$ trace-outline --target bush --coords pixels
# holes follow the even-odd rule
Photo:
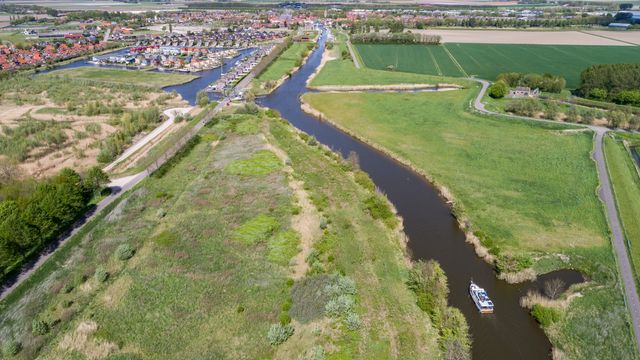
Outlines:
[[[349,312],[345,320],[345,323],[348,329],[354,331],[359,329],[361,325],[361,321],[359,316],[358,314],[354,312]]]
[[[5,343],[2,350],[2,354],[10,356],[12,356],[16,355],[21,351],[22,347],[20,343],[14,340],[10,340]]]
[[[42,320],[34,319],[32,322],[32,334],[37,336],[42,335],[46,335],[49,331],[49,327],[48,323]]]
[[[272,324],[268,332],[267,337],[268,340],[271,345],[276,346],[285,342],[289,337],[293,335],[294,331],[293,326],[289,325],[284,325],[277,323],[279,324]]]
[[[291,308],[292,303],[291,299],[287,299],[281,306],[282,311],[289,311]]]
[[[324,360],[325,358],[325,352],[322,346],[318,345],[316,345],[311,349],[310,354],[310,360]]]
[[[364,201],[365,208],[374,219],[381,219],[390,228],[394,228],[397,224],[397,220],[387,201],[379,195],[373,195],[368,198]]]
[[[65,283],[61,291],[66,294],[71,292],[74,288],[74,286],[70,283]]]
[[[551,101],[546,104],[546,107],[544,115],[545,118],[551,120],[556,120],[559,110],[559,106],[553,101]]]
[[[210,100],[209,99],[207,92],[204,90],[199,90],[196,96],[196,104],[200,107],[206,107],[209,103]]]
[[[101,283],[105,282],[108,278],[109,277],[109,273],[105,270],[103,268],[99,268],[95,270],[94,276],[95,280],[100,283]]]
[[[556,322],[560,319],[560,313],[558,310],[540,305],[538,304],[534,304],[531,310],[531,314],[544,328]]]
[[[115,254],[117,259],[120,260],[124,261],[129,259],[134,256],[135,250],[128,244],[122,244],[116,249]]]
[[[314,136],[310,136],[308,140],[307,139],[307,144],[311,146],[316,146],[318,143],[315,137]]]
[[[326,218],[324,216],[320,221],[320,225],[319,225],[322,230],[325,230],[328,226],[328,222]]]
[[[488,90],[489,90],[489,96],[493,98],[502,98],[507,95],[508,91],[507,85],[502,81],[497,81],[490,86]]]
[[[281,312],[279,315],[279,321],[281,325],[286,325],[290,323],[291,321],[291,316],[287,313],[289,312]]]
[[[513,113],[517,115],[531,117],[535,115],[539,112],[543,110],[542,105],[539,101],[535,99],[527,98],[528,99],[516,100],[511,102],[505,107],[505,111]]]
[[[357,184],[358,184],[367,190],[372,191],[376,190],[375,189],[375,185],[367,173],[361,170],[356,170],[354,173],[355,180]]]

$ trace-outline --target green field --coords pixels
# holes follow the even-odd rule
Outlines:
[[[50,75],[65,76],[72,78],[122,84],[133,84],[158,88],[185,83],[197,78],[197,76],[172,73],[160,73],[144,71],[91,67],[78,67],[80,68],[65,69],[49,73]]]
[[[325,93],[304,95],[305,99],[328,117],[389,149],[423,169],[438,183],[446,185],[453,193],[478,228],[491,235],[495,242],[506,248],[537,250],[561,249],[570,244],[574,246],[590,246],[606,244],[606,225],[600,203],[595,194],[597,183],[595,168],[589,156],[592,145],[592,133],[561,134],[562,127],[548,128],[540,126],[479,117],[464,111],[464,106],[475,94],[475,89],[425,94],[420,93],[386,94],[377,93],[345,94]],[[565,180],[580,177],[580,186]]]
[[[598,184],[594,162],[589,158],[592,147],[592,132],[566,132],[566,127],[474,115],[464,109],[478,91],[474,89],[441,93],[340,93],[316,93],[304,95],[304,99],[330,119],[346,129],[392,152],[426,173],[438,184],[446,186],[456,199],[454,207],[456,214],[470,218],[472,229],[484,232],[484,243],[499,254],[521,259],[525,256],[534,262],[534,269],[544,272],[563,267],[576,268],[591,276],[591,286],[580,290],[582,296],[563,311],[561,321],[546,330],[552,343],[574,359],[611,358],[636,358],[623,296],[617,283],[616,266],[607,237],[607,226],[601,204],[595,195]],[[558,260],[557,253],[565,254],[570,260],[566,262]]]
[[[581,71],[593,64],[620,63],[640,63],[640,52],[637,47],[629,46],[548,45],[486,44],[448,43],[443,45],[434,46],[416,45],[370,45],[360,44],[356,45],[357,50],[367,66],[374,69],[386,69],[390,66],[399,71],[436,75],[455,76],[472,76],[492,80],[499,74],[505,72],[548,73],[565,76],[569,88],[579,87],[579,78]]]
[[[281,78],[289,72],[301,62],[303,57],[303,54],[308,51],[310,43],[308,42],[295,42],[286,50],[263,72],[259,75],[257,79],[264,82],[269,81],[275,81]]]
[[[334,359],[439,358],[438,334],[430,324],[429,316],[417,307],[415,295],[404,285],[408,268],[399,233],[358,206],[346,207],[342,204],[364,204],[375,192],[356,183],[349,167],[332,153],[305,143],[303,137],[282,121],[261,116],[233,115],[200,132],[199,142],[161,176],[151,176],[129,193],[103,217],[75,237],[0,304],[0,339],[3,347],[12,340],[20,343],[24,349],[14,358],[73,359],[191,359],[202,358],[289,359],[308,358],[321,350]],[[335,281],[346,278],[355,281],[355,296],[339,295],[358,322],[344,315],[328,316],[324,309],[336,291],[343,292],[353,287],[347,279],[336,289]],[[276,323],[290,321],[295,333],[283,344],[276,346],[269,344],[268,331]],[[300,221],[312,224],[312,245],[303,245],[294,224]],[[36,319],[49,324],[48,334],[32,335],[32,321]],[[119,250],[125,243],[135,250],[131,259],[125,260],[119,254],[132,255]],[[308,201],[302,201],[298,191],[306,191]],[[298,258],[300,251],[308,251],[308,255]]]
[[[336,32],[334,46],[332,50],[332,56],[335,60],[330,61],[325,64],[323,70],[311,81],[310,86],[345,85],[379,85],[402,84],[432,84],[447,83],[454,82],[469,86],[473,83],[439,76],[428,75],[425,73],[417,73],[394,71],[379,70],[366,67],[356,69],[350,57],[346,59],[341,59],[341,53],[347,49],[344,41],[346,41],[346,35]]]
[[[608,169],[616,200],[619,215],[621,219],[626,238],[630,244],[628,248],[631,259],[637,276],[637,272],[640,267],[640,220],[640,180],[636,168],[630,155],[621,142],[621,139],[605,137],[605,151]]]

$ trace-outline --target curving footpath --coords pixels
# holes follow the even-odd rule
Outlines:
[[[612,236],[612,242],[615,252],[621,276],[625,294],[625,301],[631,315],[632,325],[635,336],[638,349],[640,352],[640,299],[636,287],[636,283],[627,250],[624,233],[618,216],[617,209],[610,181],[603,148],[604,135],[611,130],[605,127],[589,125],[583,125],[575,124],[595,131],[594,144],[594,149],[592,157],[596,164],[600,184],[599,193],[599,197],[604,204]],[[520,116],[497,113],[486,109],[482,100],[490,84],[488,81],[474,78],[467,79],[478,82],[483,86],[474,101],[474,108],[478,111],[487,114],[519,119],[551,123],[559,123],[551,120],[538,119]]]
[[[139,150],[157,137],[171,126],[174,122],[176,116],[186,114],[194,108],[192,107],[187,107],[183,108],[174,108],[163,111],[164,115],[169,118],[148,134],[137,142],[128,148],[114,161],[103,168],[103,170],[107,172],[113,169],[117,165]]]

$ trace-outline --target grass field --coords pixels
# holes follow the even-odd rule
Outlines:
[[[0,31],[0,43],[4,42],[2,41],[7,41],[13,44],[23,43],[27,41],[26,37],[22,32],[18,31]]]
[[[350,57],[346,59],[341,59],[341,53],[347,49],[345,44],[346,36],[342,33],[336,32],[334,46],[332,56],[336,59],[327,62],[324,66],[322,71],[311,81],[310,86],[345,85],[380,85],[403,84],[434,84],[455,82],[465,85],[471,85],[471,82],[460,81],[460,79],[452,79],[441,76],[436,76],[420,73],[381,70],[365,67],[356,69]]]
[[[390,65],[399,71],[436,75],[455,76],[474,76],[492,81],[499,74],[505,72],[519,72],[548,73],[565,76],[569,88],[579,87],[579,78],[581,71],[593,64],[620,63],[633,63],[640,62],[640,52],[633,46],[550,45],[482,44],[448,43],[440,46],[407,45],[356,45],[357,50],[367,66],[374,69],[387,69]]]
[[[316,93],[304,95],[304,99],[334,122],[407,160],[431,176],[435,182],[446,186],[457,200],[455,207],[470,218],[473,228],[486,233],[486,244],[499,248],[501,254],[526,256],[533,260],[535,270],[544,271],[570,266],[590,275],[593,282],[581,290],[582,297],[573,301],[563,312],[561,321],[546,330],[552,343],[574,359],[609,358],[636,358],[627,312],[617,280],[616,265],[606,236],[607,227],[601,204],[596,196],[597,178],[594,165],[589,155],[592,148],[592,134],[588,132],[564,132],[561,126],[515,121],[475,115],[465,111],[466,104],[476,95],[476,89],[440,93],[400,93],[396,94],[364,93],[341,94],[335,93]],[[570,257],[569,263],[557,260],[558,252]]]
[[[563,135],[556,130],[520,123],[481,118],[464,111],[464,105],[475,95],[475,89],[441,93],[415,94],[308,94],[304,97],[316,108],[349,129],[358,129],[358,133],[379,143],[424,169],[438,182],[450,188],[479,228],[488,233],[502,246],[516,248],[547,250],[572,246],[591,246],[605,244],[606,226],[600,204],[595,195],[597,184],[595,169],[589,155],[592,145],[591,133]],[[580,186],[567,182],[566,178],[581,178]]]
[[[303,54],[309,50],[309,45],[312,43],[306,42],[295,42],[286,50],[263,72],[256,78],[260,81],[275,81],[281,78],[299,64],[302,60]]]
[[[197,78],[197,76],[172,73],[161,73],[132,70],[125,70],[94,67],[78,67],[80,68],[65,69],[48,73],[52,75],[65,76],[79,79],[124,84],[132,84],[151,87],[158,88],[185,83]]]
[[[625,234],[625,236],[629,243],[628,250],[637,276],[637,272],[640,267],[640,220],[640,180],[632,159],[619,138],[605,137],[605,151],[608,169],[613,188],[619,215],[621,219]]]
[[[246,115],[233,115],[200,132],[200,142],[161,177],[153,176],[129,193],[110,213],[54,255],[33,278],[0,303],[0,340],[3,346],[13,339],[24,346],[16,358],[71,359],[97,358],[176,359],[211,358],[284,359],[310,358],[311,353],[326,352],[328,358],[342,359],[405,358],[439,358],[438,337],[426,314],[417,307],[413,293],[404,284],[407,267],[399,234],[373,218],[359,206],[343,207],[343,203],[362,204],[373,193],[358,185],[340,160],[318,147],[305,144],[290,126],[277,120]],[[325,315],[326,291],[338,274],[355,282],[356,295],[341,295],[358,321]],[[295,330],[290,339],[278,346],[270,345],[267,334],[273,324],[290,320]],[[311,245],[301,242],[300,221],[316,225],[308,229],[315,234]],[[31,330],[34,318],[50,324],[49,334],[34,336]],[[129,261],[118,258],[123,243],[135,250]],[[268,164],[254,162],[255,157],[269,158]]]

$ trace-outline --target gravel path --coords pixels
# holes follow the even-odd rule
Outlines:
[[[194,107],[188,107],[184,108],[174,108],[166,110],[163,113],[169,118],[137,142],[128,148],[114,161],[103,168],[103,170],[107,172],[113,169],[117,165],[139,150],[157,137],[171,126],[174,124],[175,117],[178,115],[183,115],[189,112]]]
[[[626,246],[626,241],[618,215],[615,200],[612,189],[607,168],[603,147],[604,135],[611,130],[605,127],[588,125],[581,125],[595,131],[594,144],[594,150],[592,156],[596,164],[600,184],[599,193],[600,200],[605,204],[606,213],[612,235],[611,239],[616,256],[620,272],[625,294],[625,301],[630,312],[634,332],[638,349],[640,350],[640,299],[636,287],[634,276]],[[474,106],[476,110],[488,114],[506,117],[552,123],[558,123],[555,121],[531,118],[505,114],[501,114],[487,110],[481,100],[486,92],[490,84],[487,80],[468,78],[482,84],[482,88],[478,95],[474,101]]]
[[[360,64],[356,56],[351,43],[350,40],[349,35],[347,35],[347,46],[349,50],[352,60],[356,69],[360,69]]]

